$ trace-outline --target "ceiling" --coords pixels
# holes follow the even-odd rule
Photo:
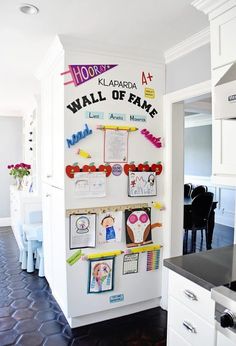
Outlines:
[[[91,47],[98,44],[105,49],[115,47],[122,55],[141,56],[145,58],[152,57],[152,61],[158,59],[163,52],[208,26],[208,20],[206,16],[191,5],[192,0],[180,0],[176,1],[170,0],[121,0],[117,1],[107,0],[96,1],[92,0],[32,0],[31,3],[39,8],[39,14],[31,16],[22,14],[18,8],[23,3],[18,0],[0,0],[0,43],[1,47],[0,62],[0,115],[25,115],[32,106],[34,95],[39,94],[39,83],[34,75],[42,59],[56,34],[76,35],[81,42],[87,42]]]

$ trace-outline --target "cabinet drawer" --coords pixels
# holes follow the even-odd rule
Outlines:
[[[214,346],[215,344],[215,330],[213,325],[211,325],[203,319],[195,314],[184,305],[179,302],[170,296],[169,300],[168,313],[168,328],[171,328],[192,346],[197,346],[201,345]]]
[[[191,345],[187,342],[171,328],[168,329],[167,342],[167,346],[189,346]]]
[[[169,295],[175,298],[182,303],[186,305],[189,309],[209,322],[213,324],[214,322],[214,316],[215,304],[213,300],[211,300],[211,293],[207,290],[189,280],[174,272],[170,270],[169,273]]]

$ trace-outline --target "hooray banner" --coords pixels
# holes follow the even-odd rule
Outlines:
[[[86,82],[95,77],[104,73],[118,65],[112,65],[68,65],[69,69],[69,70],[66,71],[61,73],[61,75],[65,75],[70,74],[72,79],[71,80],[64,83],[64,85],[68,85],[69,84],[74,83],[75,87]]]

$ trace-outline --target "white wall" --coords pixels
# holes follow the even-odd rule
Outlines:
[[[22,162],[22,117],[14,117],[0,116],[0,194],[1,198],[0,209],[0,219],[10,217],[10,208],[9,185],[13,182],[13,178],[9,174],[9,170],[7,169],[7,165]]]
[[[212,170],[212,128],[211,124],[206,126],[201,126],[185,128],[184,135],[184,171],[186,175],[206,176],[210,177]]]
[[[210,52],[210,44],[207,44],[171,62],[166,65],[166,93],[168,93],[193,85],[211,79]]]

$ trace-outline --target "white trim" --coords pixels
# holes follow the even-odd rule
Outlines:
[[[222,14],[227,11],[236,6],[236,1],[234,0],[195,0],[190,4],[193,6],[198,10],[204,12],[209,18],[209,20],[211,20]]]
[[[166,211],[163,215],[163,228],[165,231],[163,235],[164,238],[163,258],[175,256],[182,254],[182,237],[183,213],[176,213],[176,206],[182,203],[183,189],[183,177],[180,179],[180,174],[183,170],[181,163],[178,165],[173,165],[174,160],[180,156],[180,149],[182,144],[182,154],[183,154],[183,138],[180,138],[179,134],[173,126],[173,119],[175,115],[173,111],[173,106],[178,103],[182,102],[186,99],[206,94],[211,92],[211,80],[210,80],[170,93],[164,96],[163,101],[163,114],[165,114],[163,120],[165,144],[164,159],[163,161],[165,169],[165,199],[164,203],[166,207]],[[179,189],[178,193],[176,193],[176,189]]]
[[[184,175],[184,183],[192,183],[194,185],[201,185],[201,184],[209,186],[213,185],[211,180],[211,176],[202,176],[188,175]]]
[[[11,218],[10,217],[6,217],[4,218],[0,218],[0,227],[6,227],[11,226]]]
[[[201,114],[194,114],[196,115],[185,116],[185,128],[188,128],[202,126],[212,125],[212,117],[211,115]]]
[[[210,27],[208,27],[193,35],[185,40],[181,42],[164,52],[165,62],[166,64],[179,58],[187,54],[196,49],[209,43],[210,41]]]

